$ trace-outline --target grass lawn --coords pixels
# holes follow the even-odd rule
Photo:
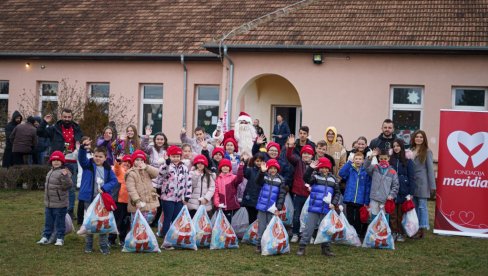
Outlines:
[[[160,254],[141,254],[121,253],[119,248],[112,250],[110,255],[104,256],[97,251],[91,254],[83,253],[84,239],[74,234],[66,235],[64,247],[57,247],[50,245],[42,246],[36,244],[42,230],[44,217],[43,191],[12,191],[0,190],[0,275],[71,275],[124,274],[128,275],[185,274],[279,274],[291,275],[314,274],[391,274],[395,275],[414,274],[455,274],[488,275],[488,240],[465,237],[451,237],[439,236],[428,233],[425,239],[396,244],[397,249],[393,251],[339,246],[332,246],[337,258],[327,258],[320,255],[320,245],[307,246],[307,256],[299,258],[295,254],[297,246],[293,243],[291,255],[263,257],[254,253],[254,247],[242,244],[238,250],[215,250],[204,249],[196,251],[179,250],[164,251]],[[429,209],[433,211],[433,202]],[[99,248],[96,242],[95,249]]]

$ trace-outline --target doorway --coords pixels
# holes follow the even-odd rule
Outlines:
[[[272,113],[271,124],[273,127],[276,123],[276,116],[280,113],[283,117],[284,121],[286,121],[289,126],[290,130],[290,133],[295,135],[296,136],[298,135],[298,131],[302,123],[302,111],[301,106],[272,106]]]

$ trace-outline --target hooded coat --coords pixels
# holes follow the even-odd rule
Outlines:
[[[12,132],[17,125],[20,124],[15,121],[15,118],[20,117],[20,122],[22,122],[23,118],[19,111],[14,111],[13,116],[12,114],[11,120],[5,127],[6,146],[5,146],[3,158],[2,163],[2,167],[9,167],[13,165],[12,152],[12,146],[13,148],[12,142],[9,138]]]
[[[327,144],[327,149],[326,153],[334,158],[335,164],[333,168],[333,172],[334,176],[339,177],[338,173],[340,169],[344,166],[347,160],[347,154],[346,150],[342,145],[337,142],[337,131],[335,127],[331,126],[326,129],[325,134],[325,140]],[[327,137],[327,133],[330,131],[328,130],[332,130],[334,134],[334,137],[332,141],[328,141]]]
[[[37,145],[37,131],[35,126],[33,125],[34,121],[33,117],[29,117],[27,122],[17,125],[12,132],[9,137],[12,143],[12,152],[19,153],[32,153]]]

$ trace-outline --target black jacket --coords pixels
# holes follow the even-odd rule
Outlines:
[[[37,135],[41,137],[49,138],[51,142],[51,153],[55,151],[59,151],[64,152],[65,150],[65,141],[63,136],[61,127],[63,122],[60,120],[53,125],[54,126],[47,127],[47,121],[43,120],[37,131]],[[81,129],[78,124],[72,121],[72,125],[74,129],[74,135],[75,141],[80,141],[83,135]]]
[[[369,148],[373,150],[376,148],[378,148],[381,150],[388,150],[392,148],[393,148],[393,143],[396,138],[397,140],[397,138],[396,134],[393,134],[391,138],[387,138],[383,137],[383,134],[380,134],[377,138],[373,139],[370,143]]]

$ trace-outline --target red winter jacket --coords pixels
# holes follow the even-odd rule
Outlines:
[[[239,184],[243,181],[243,164],[238,167],[237,175],[235,175],[231,172],[225,174],[219,174],[215,181],[215,188],[214,199],[213,197],[215,207],[218,208],[221,203],[227,207],[223,209],[226,211],[239,209],[240,205],[237,199],[237,188]]]
[[[295,172],[293,177],[292,192],[294,194],[296,194],[300,196],[308,197],[310,193],[308,189],[305,185],[305,183],[303,179],[303,176],[306,170],[307,166],[302,160],[299,156],[293,153],[294,148],[287,148],[286,155],[288,160],[295,168]]]

